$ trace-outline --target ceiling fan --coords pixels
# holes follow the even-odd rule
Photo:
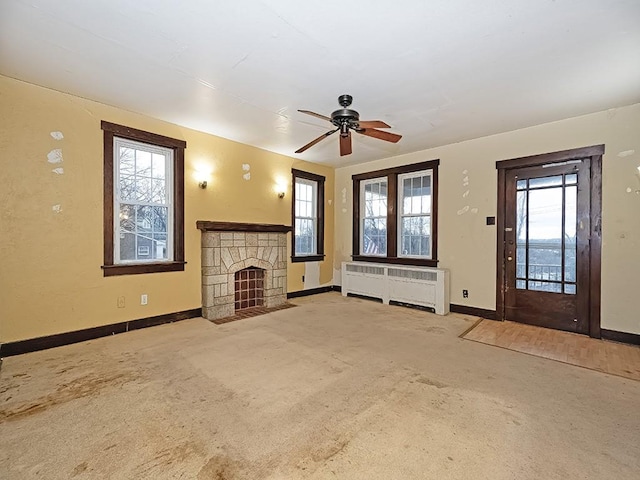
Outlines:
[[[351,104],[353,99],[351,95],[344,94],[338,97],[338,102],[343,108],[337,110],[332,113],[330,117],[306,110],[297,110],[300,112],[331,122],[336,128],[322,135],[300,148],[294,153],[301,153],[313,146],[334,133],[340,130],[340,156],[352,154],[352,150],[351,129],[357,133],[390,142],[397,143],[403,136],[394,133],[378,130],[378,128],[392,128],[387,124],[381,120],[367,121],[363,121],[359,120],[359,112],[348,108]]]

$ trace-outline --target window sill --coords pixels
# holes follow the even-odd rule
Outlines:
[[[423,259],[408,257],[392,257],[374,256],[352,255],[352,260],[355,261],[369,262],[393,264],[421,266],[437,267],[438,260],[434,259]]]
[[[105,265],[101,266],[105,277],[112,276],[127,275],[153,273],[180,271],[184,271],[184,265],[187,263],[183,261],[175,261],[171,262],[149,263]]]
[[[323,261],[326,255],[322,254],[320,255],[296,256],[292,256],[291,258],[291,262],[294,263],[308,262],[319,261]]]

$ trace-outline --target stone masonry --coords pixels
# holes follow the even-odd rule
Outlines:
[[[202,231],[202,317],[213,320],[234,315],[235,272],[250,267],[258,267],[264,269],[264,307],[274,307],[286,302],[287,282],[287,263],[286,259],[287,241],[286,233],[226,231]]]

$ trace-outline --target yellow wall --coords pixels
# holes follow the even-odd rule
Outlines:
[[[440,159],[438,247],[439,266],[451,270],[451,303],[495,310],[496,272],[496,226],[486,226],[486,217],[497,215],[497,177],[495,161],[605,143],[603,166],[602,328],[640,334],[640,316],[637,301],[640,285],[640,176],[637,168],[640,164],[640,104],[634,105],[515,131],[336,170],[336,248],[335,255],[336,283],[340,283],[337,273],[341,262],[350,259],[351,252],[352,210],[351,175],[393,166],[435,159]],[[462,289],[469,289],[469,298],[462,298]],[[468,186],[463,185],[468,176]]]
[[[0,76],[0,331],[0,342],[9,342],[201,307],[200,280],[200,234],[195,225],[198,220],[291,224],[291,167],[326,176],[326,260],[320,263],[319,284],[331,284],[333,273],[333,172],[331,168],[300,161],[136,114]],[[112,122],[187,141],[185,156],[185,252],[187,264],[185,271],[104,278],[100,267],[103,261],[103,144],[100,120]],[[289,265],[288,291],[303,290],[302,276],[308,266],[299,263]],[[197,169],[211,170],[207,190],[199,189],[193,175]],[[284,181],[289,188],[285,199],[279,199],[273,189],[276,181]],[[56,164],[48,162],[48,153],[54,149],[62,149],[63,162]],[[250,164],[250,180],[243,179],[243,164]],[[140,306],[140,296],[148,293],[148,306]],[[125,308],[117,308],[118,296],[125,296]],[[50,133],[59,131],[65,136],[62,140],[55,140]],[[64,174],[53,173],[54,168],[64,168]]]
[[[0,76],[0,305],[0,342],[9,342],[200,307],[200,233],[195,227],[196,220],[210,220],[291,224],[291,167],[327,176],[325,259],[319,266],[301,263],[288,265],[288,291],[340,282],[339,267],[351,255],[351,175],[375,169],[440,158],[439,229],[439,266],[450,269],[452,303],[495,309],[496,227],[485,225],[485,216],[496,216],[496,160],[604,143],[603,186],[602,328],[640,334],[640,320],[634,300],[640,284],[640,140],[640,105],[634,105],[360,165],[336,169],[334,178],[332,169],[282,156],[150,118]],[[104,278],[102,274],[102,193],[103,171],[101,119],[187,141],[185,165],[185,249],[187,264],[186,271]],[[200,190],[193,176],[196,169],[210,170],[209,189]],[[273,190],[275,182],[284,180],[289,189],[284,200],[279,200]],[[62,148],[63,163],[48,163],[47,153]],[[251,180],[243,180],[242,164],[250,164]],[[139,306],[140,294],[149,294],[149,305]],[[117,297],[126,297],[126,307],[117,309]],[[65,139],[55,140],[49,133],[61,131]],[[469,289],[469,299],[462,299],[461,289]],[[51,172],[61,166],[64,174]],[[309,285],[310,273],[316,281]],[[457,214],[468,206],[467,213]]]

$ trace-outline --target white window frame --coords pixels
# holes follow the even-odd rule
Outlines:
[[[420,171],[399,174],[397,178],[398,199],[397,206],[397,256],[403,258],[432,259],[433,249],[432,250],[433,230],[432,214],[433,208],[433,169],[429,169]],[[429,255],[411,255],[402,253],[402,226],[404,218],[413,217],[424,217],[429,216]],[[404,191],[403,184],[405,179],[429,176],[429,185],[430,189],[429,202],[429,214],[422,213],[418,214],[403,214],[404,198]]]
[[[312,188],[311,210],[312,216],[305,216],[301,215],[298,209],[299,202],[308,202],[308,200],[301,200],[298,196],[296,191],[294,210],[294,244],[295,242],[296,233],[295,228],[298,220],[311,220],[313,224],[312,251],[310,252],[299,253],[295,251],[295,245],[294,248],[294,257],[301,257],[317,255],[318,239],[318,181],[313,180],[297,176],[295,179],[293,188],[295,189],[297,184],[313,187]]]
[[[367,185],[381,183],[385,183],[387,187],[387,204],[388,206],[389,194],[389,184],[388,177],[384,176],[361,181],[360,186],[360,251],[364,252],[365,221],[371,219],[379,219],[384,218],[386,225],[387,232],[389,228],[388,219],[388,212],[384,211],[384,215],[378,216],[366,216],[366,204],[365,191]],[[388,244],[385,243],[385,253],[369,253],[366,255],[377,257],[386,257],[388,250]]]
[[[173,149],[114,136],[113,141],[114,189],[113,202],[113,253],[113,265],[118,265],[173,262],[174,227],[173,223],[174,217],[174,194],[173,190],[174,180],[173,164],[174,166]],[[160,206],[168,209],[167,218],[167,243],[165,249],[167,257],[160,259],[154,258],[121,260],[120,255],[120,238],[121,234],[119,213],[121,204],[140,206]],[[119,152],[122,147],[159,154],[165,156],[165,199],[164,203],[143,202],[135,200],[121,200],[120,181],[120,169]],[[137,248],[133,250],[137,253]]]

